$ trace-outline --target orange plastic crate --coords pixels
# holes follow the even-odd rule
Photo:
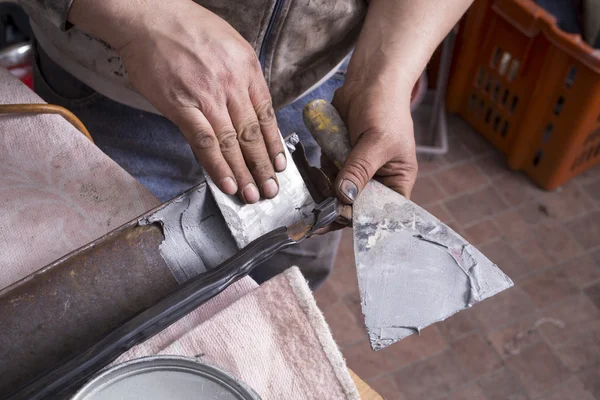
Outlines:
[[[540,187],[552,190],[600,161],[600,54],[594,56],[594,50],[577,35],[564,33],[557,27],[555,18],[530,0],[476,0],[463,20],[457,39],[447,98],[448,111],[457,113],[507,156],[509,167],[523,171]]]

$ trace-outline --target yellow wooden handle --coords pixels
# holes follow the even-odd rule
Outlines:
[[[324,100],[313,100],[306,104],[304,108],[303,115],[304,124],[320,146],[323,154],[324,154],[335,163],[337,167],[341,169],[351,149],[347,128],[341,117],[333,105]]]

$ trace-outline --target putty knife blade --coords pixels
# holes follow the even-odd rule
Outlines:
[[[458,234],[420,207],[376,181],[370,181],[354,204],[354,251],[363,313],[372,349],[378,350],[419,331],[429,325],[442,320],[512,286],[512,281],[493,263]]]

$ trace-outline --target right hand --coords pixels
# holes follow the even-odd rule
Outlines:
[[[82,29],[108,42],[121,56],[132,84],[155,108],[179,127],[185,136],[201,165],[224,193],[237,194],[245,203],[254,203],[261,197],[272,198],[277,195],[279,188],[275,171],[280,172],[286,168],[286,160],[278,129],[270,94],[257,57],[252,47],[237,31],[221,18],[190,0],[149,0],[145,1],[129,0],[75,0],[68,19]]]

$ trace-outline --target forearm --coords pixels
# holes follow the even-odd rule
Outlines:
[[[118,49],[131,40],[130,35],[134,32],[133,25],[138,29],[140,25],[146,20],[150,21],[153,8],[151,3],[155,0],[73,0],[67,17],[68,21],[80,29],[110,44],[113,48]]]
[[[398,78],[410,90],[424,69],[435,49],[466,10],[473,0],[371,0],[366,19],[349,66],[347,80],[371,80],[388,79],[392,76]]]

